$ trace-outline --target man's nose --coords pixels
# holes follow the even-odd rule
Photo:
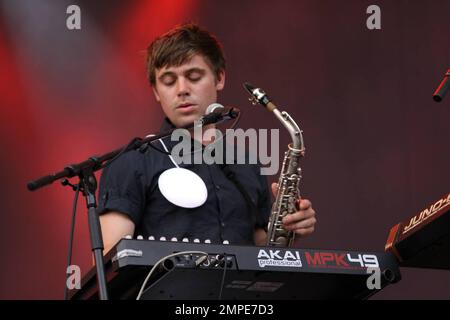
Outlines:
[[[190,90],[188,81],[184,77],[180,77],[177,82],[177,92],[178,96],[186,96],[190,94]]]

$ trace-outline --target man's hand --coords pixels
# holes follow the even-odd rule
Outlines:
[[[295,232],[295,234],[301,237],[304,237],[313,233],[317,221],[315,217],[316,214],[312,207],[312,205],[310,201],[306,199],[300,199],[297,204],[298,211],[292,214],[289,214],[283,218],[284,229]],[[275,197],[277,193],[278,189],[278,183],[271,183],[272,191]]]

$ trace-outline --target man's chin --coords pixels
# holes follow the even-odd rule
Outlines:
[[[197,115],[190,115],[192,116],[188,116],[181,118],[183,119],[177,119],[176,127],[183,127],[191,125],[193,125],[195,121],[199,119],[201,117]]]

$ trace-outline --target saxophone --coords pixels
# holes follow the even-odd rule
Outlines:
[[[288,247],[293,244],[295,236],[295,232],[284,230],[282,220],[286,215],[291,214],[297,211],[296,202],[300,197],[299,188],[298,188],[301,177],[301,169],[299,165],[300,158],[305,155],[305,149],[303,139],[302,132],[291,116],[285,111],[280,112],[262,89],[256,88],[245,82],[244,87],[251,95],[250,100],[254,105],[258,103],[273,113],[288,131],[293,142],[288,145],[288,149],[285,153],[280,176],[278,182],[278,190],[275,200],[273,204],[268,226],[266,246]]]

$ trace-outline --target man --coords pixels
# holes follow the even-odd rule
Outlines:
[[[167,154],[148,148],[145,152],[133,151],[126,153],[104,170],[100,183],[99,210],[105,253],[121,239],[127,235],[142,235],[146,238],[153,235],[157,240],[164,236],[168,241],[172,238],[204,241],[208,239],[215,244],[226,240],[233,244],[249,244],[264,245],[266,240],[266,227],[271,208],[271,201],[266,178],[261,176],[258,165],[240,164],[224,165],[188,164],[180,166],[196,173],[205,183],[208,195],[205,204],[195,208],[184,208],[171,203],[161,192],[158,179],[163,172],[175,166]],[[162,130],[173,127],[180,127],[190,124],[204,115],[207,107],[217,101],[217,95],[225,86],[225,61],[221,46],[213,35],[193,24],[188,24],[176,28],[156,39],[147,50],[147,67],[148,77],[154,93],[166,116]],[[310,201],[303,198],[299,204],[299,211],[284,218],[284,227],[295,232],[297,236],[305,236],[313,233],[316,220]],[[161,141],[159,147],[172,148],[176,143],[169,138]],[[276,184],[272,184],[272,192],[276,194]]]

